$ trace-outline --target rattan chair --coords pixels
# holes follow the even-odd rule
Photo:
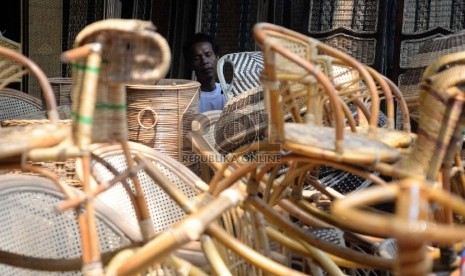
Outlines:
[[[0,129],[0,159],[11,158],[22,154],[31,149],[42,147],[54,146],[65,139],[69,133],[69,127],[59,125],[57,109],[52,89],[43,71],[32,61],[26,57],[12,50],[5,48],[0,48],[0,56],[9,61],[4,63],[7,67],[2,68],[2,71],[7,73],[13,70],[18,72],[14,76],[1,80],[0,87],[4,88],[17,77],[28,74],[35,77],[39,82],[47,104],[47,113],[50,123],[38,126],[36,125],[4,129]]]
[[[65,212],[57,212],[56,208],[66,197],[51,180],[41,177],[12,174],[0,175],[0,199],[2,207],[0,213],[1,231],[0,246],[0,274],[5,275],[81,275],[82,259],[83,252],[76,210],[69,210]],[[132,224],[128,222],[127,218],[114,209],[97,199],[95,201],[96,223],[99,245],[106,263],[117,251],[139,243],[142,239],[140,230]],[[71,188],[70,192],[83,196],[82,191]]]
[[[431,259],[425,255],[425,246],[431,243],[447,248],[452,244],[463,240],[465,236],[463,226],[455,224],[452,216],[453,212],[463,217],[465,209],[465,203],[462,198],[449,193],[450,185],[448,176],[451,172],[451,164],[454,160],[454,156],[460,149],[463,130],[463,106],[464,100],[462,88],[464,81],[463,72],[465,66],[455,62],[458,55],[448,55],[433,63],[425,70],[420,97],[421,106],[418,138],[411,153],[392,167],[388,166],[377,168],[385,174],[403,179],[386,187],[372,187],[354,195],[350,195],[343,199],[336,200],[333,205],[333,210],[336,215],[340,216],[340,220],[347,228],[368,234],[386,237],[393,236],[397,239],[398,253],[397,273],[402,274],[413,272],[424,275],[431,271]],[[396,214],[391,216],[382,216],[364,211],[359,208],[387,201],[396,202]],[[430,204],[444,212],[441,216],[433,216],[429,210]],[[417,256],[414,262],[403,262],[413,256]],[[420,224],[422,231],[414,231]],[[449,265],[447,258],[440,257]],[[443,255],[448,250],[440,250]],[[439,178],[440,184],[436,182]]]
[[[262,70],[263,70],[263,59],[261,51],[255,51],[253,52],[242,52],[226,54],[220,58],[217,63],[217,74],[222,89],[227,100],[229,100],[251,89],[260,87],[260,82],[259,78]],[[228,70],[227,63],[232,67],[232,76],[231,80],[226,80],[226,73]]]
[[[1,142],[0,157],[5,158],[25,154],[23,161],[63,160],[70,158],[82,158],[83,188],[85,194],[92,197],[97,188],[90,186],[89,180],[90,170],[90,153],[88,149],[93,140],[114,141],[121,141],[124,149],[127,140],[125,105],[125,95],[124,84],[136,81],[142,83],[152,83],[165,76],[169,66],[170,52],[166,40],[154,31],[155,28],[151,22],[135,20],[112,19],[96,22],[83,29],[76,38],[75,48],[66,52],[62,56],[63,61],[73,63],[73,93],[72,110],[73,114],[72,129],[64,128],[59,124],[55,101],[52,90],[44,75],[40,78],[50,111],[48,116],[52,123],[39,125],[34,132],[15,132],[9,127],[7,135],[0,135]],[[70,191],[68,187],[53,178],[67,198],[60,210],[81,206],[85,211],[78,214],[82,240],[83,270],[90,274],[103,272],[95,227],[94,202],[85,200]],[[24,61],[24,58],[18,58],[29,69],[37,74],[35,67]],[[95,109],[108,111],[99,117],[94,116]],[[54,178],[49,173],[42,171],[44,175]],[[97,123],[102,123],[97,128],[92,126]],[[8,57],[18,57],[9,53]],[[115,124],[108,124],[109,119]],[[144,219],[149,214],[143,213]],[[8,51],[2,49],[1,53]]]
[[[400,155],[398,151],[380,142],[368,139],[367,136],[355,135],[344,131],[345,127],[344,117],[340,98],[330,81],[323,72],[310,62],[311,47],[318,48],[331,52],[331,48],[309,38],[304,42],[289,35],[287,29],[267,23],[259,23],[254,26],[254,34],[257,42],[264,52],[264,67],[262,82],[265,90],[266,106],[269,111],[268,142],[278,144],[285,150],[289,150],[313,157],[322,157],[327,159],[355,164],[366,165],[381,161],[386,162],[393,162],[399,159]],[[318,103],[322,97],[318,93],[324,93],[325,97],[329,100],[333,118],[333,127],[324,126],[320,123],[323,115],[323,111]],[[366,85],[375,86],[370,76],[363,67],[344,54],[336,52],[339,58],[350,60],[353,65],[358,67],[358,72],[366,74]],[[289,110],[295,123],[285,123],[284,110]],[[301,118],[299,100],[304,101],[303,106],[307,107],[305,119]],[[376,106],[377,92],[371,95],[372,104]],[[376,116],[375,121],[377,125],[378,118],[375,107],[371,115]]]

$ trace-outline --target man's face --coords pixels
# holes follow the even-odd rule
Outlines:
[[[192,68],[195,72],[197,79],[202,80],[214,78],[216,77],[216,67],[218,58],[212,49],[212,45],[208,42],[198,42],[192,46],[192,59],[191,64]]]

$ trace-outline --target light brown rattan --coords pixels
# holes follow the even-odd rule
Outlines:
[[[5,275],[82,275],[81,268],[82,262],[81,258],[82,252],[76,211],[72,210],[62,213],[56,212],[55,208],[66,197],[51,180],[43,177],[7,174],[9,175],[0,175],[1,224],[0,252],[2,256],[0,267],[0,274]],[[95,202],[96,206],[98,237],[101,249],[106,259],[119,250],[141,241],[141,236],[137,229],[127,223],[127,218],[119,214],[118,210],[113,209],[96,198]],[[82,190],[70,189],[77,195],[83,196]]]
[[[194,163],[188,159],[193,153],[190,144],[185,135],[191,130],[191,124],[195,116],[199,114],[198,109],[199,102],[200,84],[195,81],[179,79],[162,79],[154,85],[127,85],[127,100],[128,104],[127,115],[129,136],[129,140],[141,143],[168,155],[188,166]]]
[[[268,138],[270,143],[278,143],[284,149],[315,157],[317,156],[354,164],[367,164],[384,160],[391,163],[401,156],[396,150],[378,141],[370,140],[365,136],[345,133],[345,123],[343,119],[341,100],[334,87],[326,76],[311,63],[309,63],[312,47],[317,48],[321,51],[326,51],[347,62],[351,61],[351,65],[355,66],[360,74],[364,74],[366,83],[371,86],[370,91],[374,88],[374,83],[369,74],[362,65],[343,53],[315,40],[279,26],[267,23],[259,23],[254,26],[254,34],[259,45],[263,49],[265,62],[263,85],[265,89],[266,107],[269,111]],[[334,129],[318,123],[318,116],[323,116],[318,111],[318,105],[310,112],[310,108],[315,104],[311,96],[318,95],[314,90],[317,83],[322,87],[320,92],[327,97],[332,112]],[[307,96],[307,123],[303,124],[299,114],[300,110],[295,104],[297,95]],[[283,105],[289,104],[295,123],[285,123],[282,110]],[[374,134],[378,118],[377,113],[378,107],[372,109],[371,125],[370,129]],[[379,105],[377,91],[370,93],[373,106]],[[297,84],[294,89],[290,86],[293,82]],[[365,148],[362,153],[360,148]]]
[[[192,122],[192,131],[188,132],[187,136],[192,146],[196,158],[200,159],[200,166],[198,174],[201,178],[203,180],[208,183],[211,179],[221,163],[224,161],[224,157],[216,150],[215,131],[216,125],[222,111],[218,110],[211,110],[197,115]]]
[[[57,108],[52,89],[43,71],[32,61],[23,55],[6,48],[0,48],[0,56],[10,61],[12,67],[2,68],[1,74],[7,72],[11,69],[18,68],[22,68],[19,75],[20,76],[28,74],[36,78],[39,82],[47,103],[47,116],[51,123],[38,126],[33,125],[11,128],[4,128],[0,129],[0,157],[5,158],[16,157],[31,149],[56,145],[67,137],[69,133],[69,128],[58,124],[59,119],[58,115]],[[15,78],[11,76],[9,78],[1,80],[0,87],[6,86]]]
[[[246,144],[265,139],[265,130],[267,123],[264,103],[263,98],[263,89],[259,88],[252,88],[233,98],[227,102],[215,126],[214,146],[217,151],[223,154],[231,153],[236,149]]]
[[[161,35],[155,32],[155,27],[151,22],[138,20],[108,19],[87,25],[76,37],[75,45],[80,46],[90,43],[98,42],[104,45],[102,53],[103,62],[100,69],[97,91],[96,106],[93,124],[99,126],[92,129],[92,140],[96,142],[127,140],[126,95],[125,84],[152,84],[165,76],[170,65],[171,55],[168,43]],[[72,102],[78,104],[81,93],[72,91]],[[80,89],[83,84],[77,82],[81,81],[76,75],[73,85],[74,89]],[[76,111],[73,107],[73,112],[79,115],[88,116],[80,113],[87,107],[79,106]],[[79,125],[78,129],[84,129],[87,127]]]

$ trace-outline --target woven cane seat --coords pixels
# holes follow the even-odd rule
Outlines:
[[[73,209],[63,212],[57,212],[56,207],[65,200],[65,197],[52,181],[43,177],[7,174],[0,176],[0,203],[2,207],[0,211],[0,251],[19,255],[14,258],[7,258],[3,253],[1,258],[0,275],[81,275],[82,256],[80,232],[77,215]],[[127,219],[116,210],[104,204],[99,200],[94,200],[96,213],[96,224],[100,248],[104,255],[134,244],[141,240],[140,232],[127,223]],[[21,268],[4,263],[20,265],[21,264],[32,269]],[[83,195],[80,191],[69,187],[74,194]]]
[[[260,86],[260,82],[259,78],[260,74],[263,69],[263,57],[261,51],[255,51],[253,52],[243,52],[227,54],[220,58],[217,63],[217,73],[220,84],[227,100],[231,100],[233,97],[237,96],[246,91]],[[225,64],[230,64],[232,67],[232,78],[229,83],[227,81],[225,77]]]
[[[357,162],[367,164],[379,161],[390,163],[397,161],[401,157],[399,152],[395,149],[379,141],[373,140],[368,140],[365,136],[354,133],[345,133],[344,140],[344,154],[340,156],[335,151],[335,130],[331,128],[300,124],[296,123],[284,123],[285,143],[285,148],[305,155],[314,156],[323,156],[335,160],[339,160],[343,162]],[[318,145],[316,148],[311,145]]]

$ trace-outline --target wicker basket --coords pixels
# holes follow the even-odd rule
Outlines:
[[[155,85],[127,85],[127,93],[128,137],[130,141],[138,142],[160,151],[168,155],[181,162],[187,166],[192,165],[182,156],[192,155],[192,149],[186,135],[191,129],[191,122],[198,113],[198,109],[200,88],[200,83],[195,81],[179,79],[162,79]]]

